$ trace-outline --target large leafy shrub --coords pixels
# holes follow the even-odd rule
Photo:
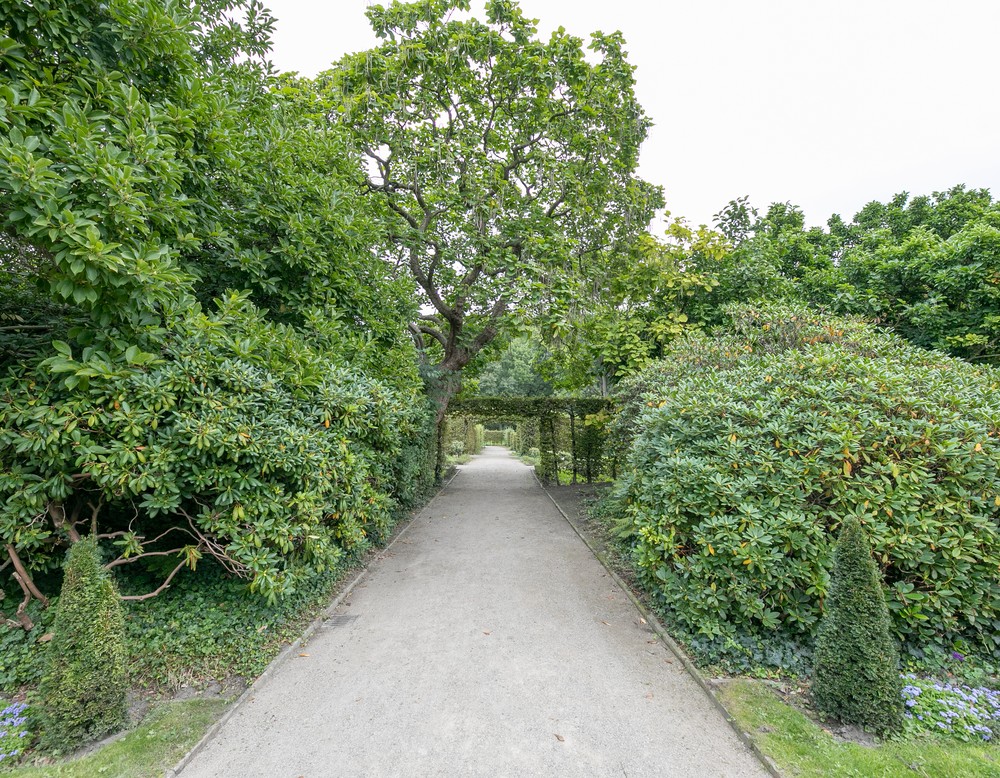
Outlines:
[[[617,492],[616,503],[642,579],[657,593],[679,629],[704,644],[733,645],[748,635],[774,643],[811,644],[829,585],[833,535],[845,517],[854,515],[866,529],[888,586],[894,634],[912,651],[956,645],[996,655],[1000,641],[1000,528],[1000,406],[996,405],[1000,380],[997,371],[915,348],[859,323],[828,318],[804,308],[765,307],[730,310],[728,334],[678,344],[664,363],[647,372],[648,394],[625,407],[626,423],[636,430],[629,468]],[[627,422],[639,402],[644,412]]]
[[[391,267],[372,251],[379,227],[357,190],[362,171],[345,135],[328,121],[328,108],[304,80],[275,77],[264,64],[272,20],[257,1],[229,0],[193,6],[138,0],[22,3],[0,0],[0,505],[0,587],[19,596],[12,561],[44,591],[55,591],[64,546],[95,528],[115,543],[118,567],[155,552],[168,562],[161,580],[209,555],[271,597],[290,593],[310,575],[326,570],[346,551],[386,533],[397,506],[411,504],[425,485],[426,415],[413,350],[402,326],[413,304],[410,284],[391,280]]]
[[[89,538],[73,545],[67,557],[64,582],[57,609],[52,644],[48,653],[48,667],[40,685],[42,737],[45,747],[64,750],[102,736],[120,727],[127,720],[124,627],[122,607],[114,583],[101,564],[100,553],[95,539]]]
[[[898,730],[902,722],[902,685],[899,673],[899,654],[893,638],[880,573],[871,555],[871,550],[864,531],[856,517],[850,516],[843,523],[835,549],[830,586],[818,632],[813,668],[812,695],[818,710],[823,714],[846,723],[857,724],[880,733]]]
[[[334,566],[343,552],[387,533],[399,504],[395,485],[408,484],[403,502],[411,502],[426,470],[420,442],[426,440],[427,409],[413,389],[406,393],[340,364],[331,345],[312,343],[294,328],[269,323],[240,296],[233,295],[212,314],[188,313],[172,327],[161,356],[147,363],[92,376],[86,394],[46,375],[49,370],[70,372],[81,366],[70,347],[35,373],[17,373],[0,383],[6,401],[0,410],[0,451],[9,464],[0,482],[6,501],[0,513],[0,535],[17,539],[19,552],[39,568],[52,558],[52,543],[60,537],[52,521],[53,504],[59,516],[95,515],[102,533],[114,535],[122,565],[148,551],[172,550],[175,562],[194,569],[199,558],[209,555],[252,582],[253,588],[271,597],[293,591],[300,579]],[[160,537],[159,546],[146,539]]]

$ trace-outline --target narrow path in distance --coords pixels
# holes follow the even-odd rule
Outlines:
[[[245,702],[182,772],[181,777],[308,778],[354,776],[763,776],[767,773],[680,664],[641,621],[637,611],[537,485],[530,470],[499,447],[488,447],[420,514],[394,546],[375,561],[368,576],[298,656],[289,659]]]

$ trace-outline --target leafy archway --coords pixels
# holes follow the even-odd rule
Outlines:
[[[553,397],[477,397],[451,401],[447,415],[472,417],[481,422],[498,421],[533,420],[537,423],[540,462],[536,472],[543,483],[559,483],[559,441],[568,433],[568,438],[572,481],[582,478],[589,483],[599,476],[605,468],[605,423],[611,403],[606,398]],[[441,461],[441,444],[439,440],[437,460]],[[613,460],[610,464],[613,476],[617,464]]]

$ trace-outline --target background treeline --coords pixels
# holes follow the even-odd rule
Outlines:
[[[762,214],[743,198],[732,201],[716,216],[714,227],[691,228],[681,218],[672,222],[661,239],[647,234],[608,261],[604,274],[588,279],[588,290],[543,316],[536,341],[548,352],[536,360],[540,373],[562,387],[607,392],[612,385],[663,356],[674,339],[693,330],[706,331],[727,321],[723,310],[729,303],[761,300],[803,302],[836,314],[861,316],[924,348],[931,348],[978,363],[995,364],[1000,360],[1000,206],[987,191],[958,187],[928,196],[898,195],[886,203],[870,202],[848,222],[834,214],[826,228],[806,228],[803,213],[790,203],[774,203]]]

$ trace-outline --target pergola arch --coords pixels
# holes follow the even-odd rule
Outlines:
[[[560,417],[569,418],[574,481],[579,470],[577,458],[577,420],[583,421],[610,409],[612,403],[605,398],[555,397],[474,397],[454,400],[449,404],[447,415],[460,415],[475,418],[479,422],[525,420],[534,419],[538,422],[540,461],[537,471],[539,478],[545,483],[558,483],[557,428]],[[588,482],[597,474],[593,472],[593,455],[586,459],[585,477]],[[603,440],[598,458],[603,454]]]

